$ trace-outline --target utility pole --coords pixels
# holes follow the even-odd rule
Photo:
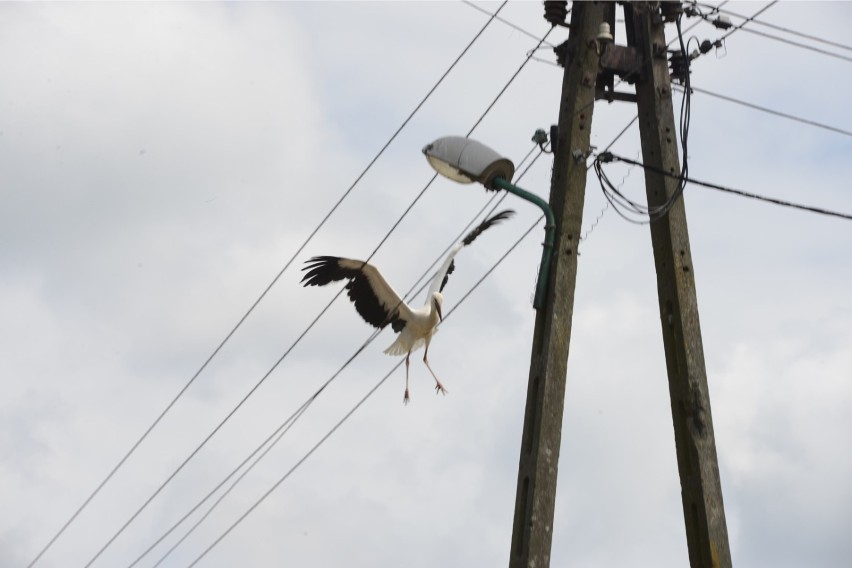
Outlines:
[[[682,195],[663,218],[650,224],[657,279],[660,316],[668,377],[683,509],[691,568],[726,568],[732,565],[725,518],[697,303],[693,266],[690,249],[684,203]],[[657,172],[680,173],[670,77],[666,49],[663,18],[655,3],[643,2],[625,5],[625,20],[628,31],[628,40],[636,48],[644,66],[636,87],[640,134],[644,162],[647,199],[650,207],[662,205],[676,190],[681,181]],[[676,17],[680,2],[671,2],[675,10],[669,17]]]
[[[581,230],[587,171],[586,160],[588,155],[599,57],[595,40],[608,5],[603,2],[574,2],[572,10],[557,134],[551,141],[554,149],[554,162],[549,203],[555,215],[556,235],[545,306],[537,312],[532,350],[523,433],[521,445],[510,561],[510,568],[548,568],[550,560],[567,367],[577,270],[577,247]]]
[[[598,39],[604,21],[615,31],[615,2],[573,2],[568,41],[556,50],[565,67],[558,125],[553,141],[554,159],[550,199],[555,218],[556,236],[545,306],[536,315],[519,469],[509,568],[548,568],[550,561],[559,453],[577,268],[577,248],[582,221],[593,106],[596,98],[635,102],[638,108],[648,203],[649,207],[661,206],[677,191],[679,180],[656,172],[680,173],[664,23],[678,16],[681,2],[628,2],[624,7],[628,46],[603,45]],[[670,394],[690,566],[694,568],[730,568],[732,564],[723,505],[684,203],[681,195],[665,216],[650,225],[657,277],[659,306]],[[545,3],[546,19],[556,24],[565,15],[565,1]],[[613,89],[615,74],[636,85],[636,93],[618,93]]]

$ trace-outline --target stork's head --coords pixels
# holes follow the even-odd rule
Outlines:
[[[444,318],[442,316],[442,311],[443,297],[440,292],[434,292],[432,296],[432,304],[433,308],[437,313],[440,321]]]

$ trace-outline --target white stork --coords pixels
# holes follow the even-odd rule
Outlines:
[[[307,261],[303,271],[308,271],[302,279],[304,286],[322,286],[345,279],[349,297],[358,312],[367,323],[380,329],[390,324],[392,328],[399,336],[383,353],[395,356],[406,355],[406,383],[403,403],[407,404],[409,400],[409,360],[411,352],[425,345],[425,351],[423,360],[436,382],[436,392],[446,394],[446,390],[437,377],[428,362],[428,350],[431,339],[442,317],[443,289],[455,268],[454,257],[465,246],[469,245],[484,231],[493,225],[512,216],[514,211],[506,210],[487,219],[470,232],[464,239],[453,246],[434,278],[430,287],[425,305],[420,308],[411,308],[388,283],[376,267],[363,261],[330,256],[316,256]]]

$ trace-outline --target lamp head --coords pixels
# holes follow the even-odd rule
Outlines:
[[[604,22],[600,24],[598,34],[595,38],[602,44],[610,43],[614,40],[609,23]]]
[[[493,180],[497,177],[510,181],[514,174],[514,164],[508,159],[501,156],[495,151],[481,143],[464,137],[456,136],[449,136],[437,140],[423,148],[423,152],[431,166],[439,173],[448,178],[461,183],[479,182],[489,189],[496,189],[493,185]]]

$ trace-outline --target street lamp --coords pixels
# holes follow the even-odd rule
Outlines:
[[[430,165],[440,174],[459,183],[480,183],[488,190],[494,191],[503,189],[539,206],[546,216],[545,238],[535,296],[533,304],[536,310],[544,308],[547,285],[555,236],[555,219],[549,204],[538,196],[510,183],[515,169],[512,162],[478,141],[458,136],[451,136],[441,138],[424,147],[423,151]]]

